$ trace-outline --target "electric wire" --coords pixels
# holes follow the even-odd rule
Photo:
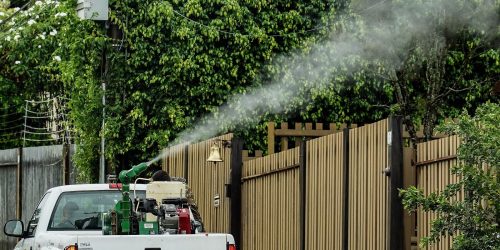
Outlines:
[[[49,132],[36,132],[24,130],[22,132],[24,133],[38,135],[52,135],[56,134],[67,131],[65,130],[61,130]]]
[[[33,129],[44,130],[48,131],[49,129],[46,127],[35,127],[28,125],[23,125],[27,128]]]
[[[12,138],[10,139],[4,139],[0,140],[0,144],[4,143],[8,143],[16,141],[14,142],[19,142],[23,139],[19,138]]]
[[[19,113],[15,112],[15,113],[1,114],[0,117],[6,117],[14,115],[18,114],[16,115],[22,115]]]
[[[56,141],[63,139],[61,138],[57,138],[53,139],[55,138],[49,139],[36,139],[24,138],[26,139],[22,139],[26,141],[41,142]]]
[[[18,124],[18,125],[11,127],[4,128],[0,128],[0,132],[1,131],[11,130],[17,128],[24,126],[22,124]]]
[[[10,107],[1,107],[0,110],[7,110],[13,108],[9,106]]]
[[[27,7],[28,7],[28,5],[32,4],[33,0],[32,0],[30,1],[29,1],[22,6],[8,17],[4,20],[3,21],[2,26],[6,25],[6,23],[16,16]]]
[[[51,113],[50,111],[36,112],[37,111],[26,110],[28,113],[42,115],[50,114]]]
[[[53,119],[58,117],[62,117],[62,114],[60,113],[57,114],[48,116],[23,116],[24,118],[33,119]]]
[[[23,133],[19,132],[15,132],[13,133],[9,133],[1,134],[0,137],[4,137],[13,136],[20,135]]]
[[[194,20],[188,17],[173,9],[171,10],[177,15],[191,22],[203,27],[214,30],[221,33],[236,36],[236,35],[243,36],[253,36],[249,34],[244,34],[238,33],[222,30],[215,28]],[[336,23],[328,23],[330,24],[320,25],[316,26],[316,27],[305,30],[293,32],[291,32],[284,34],[267,34],[267,36],[274,37],[284,37],[295,34],[302,34],[311,32],[319,30],[333,26]],[[358,12],[358,14],[361,14],[371,9],[388,1],[389,0],[385,0],[378,2]]]
[[[3,123],[0,123],[1,124],[3,125],[17,122],[25,119],[23,118],[25,117],[20,117],[20,118],[12,120],[1,122]]]
[[[56,101],[58,97],[57,96],[46,100],[39,101],[31,100],[25,100],[25,102],[33,104],[46,103],[54,101]]]
[[[60,164],[63,160],[61,159],[59,160],[58,160],[55,162],[48,164],[43,164],[42,167],[49,167],[54,166]]]

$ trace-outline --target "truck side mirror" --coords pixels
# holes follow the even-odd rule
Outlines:
[[[8,236],[18,237],[22,237],[23,236],[24,226],[23,222],[20,220],[9,220],[4,226],[4,234]]]

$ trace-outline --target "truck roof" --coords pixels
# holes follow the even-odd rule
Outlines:
[[[73,185],[67,185],[54,187],[48,190],[48,192],[58,192],[79,191],[100,190],[118,190],[118,188],[114,188],[110,187],[112,185],[110,184],[77,184]],[[146,190],[146,184],[130,184],[130,190]]]

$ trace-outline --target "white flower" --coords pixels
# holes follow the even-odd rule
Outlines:
[[[37,1],[36,0],[35,5],[41,6],[43,3],[41,1]]]
[[[16,12],[20,10],[20,9],[21,8],[18,7],[14,8],[14,12],[15,10]]]
[[[17,34],[14,36],[14,40],[17,41],[19,40],[20,36],[21,35]]]
[[[0,20],[0,24],[3,23],[3,20]]]
[[[53,60],[54,59],[56,61],[60,62],[61,61],[61,57],[59,56],[54,56]]]
[[[56,31],[55,29],[51,31],[50,34],[51,36],[55,36],[57,33],[57,29]]]
[[[37,36],[43,40],[45,39],[45,35],[44,34],[40,34]]]
[[[62,45],[61,43],[58,44],[60,48]]]
[[[6,14],[4,12],[0,12],[0,16],[4,16]]]
[[[15,61],[15,63],[16,65],[21,63],[21,61]]]
[[[35,19],[38,19],[39,17],[39,15],[37,15],[36,14]]]
[[[41,45],[38,45],[38,48],[41,48]]]
[[[67,13],[63,12],[61,12],[56,14],[55,13],[55,17],[63,17],[67,16]]]
[[[5,40],[9,42],[10,40],[11,42],[11,38],[12,37],[9,36],[5,37]]]
[[[30,26],[36,23],[36,21],[32,19],[31,18],[28,22],[27,21],[28,25],[30,25]]]
[[[18,30],[20,30],[20,31],[24,29],[24,27],[19,27]]]

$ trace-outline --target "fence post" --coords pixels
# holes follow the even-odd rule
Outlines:
[[[343,171],[344,175],[343,176],[344,196],[343,213],[342,212],[343,218],[343,241],[342,245],[343,250],[348,250],[348,240],[349,234],[348,236],[349,222],[348,218],[349,216],[349,128],[344,128],[343,131]]]
[[[190,183],[188,181],[188,177],[189,171],[188,173],[189,163],[189,145],[185,145],[184,150],[184,167],[183,165],[184,171],[184,177],[186,181],[186,183]]]
[[[268,155],[270,155],[274,153],[275,149],[275,123],[273,122],[269,122],[267,123],[268,129]]]
[[[230,231],[234,238],[239,250],[243,249],[242,239],[241,235],[242,227],[241,212],[242,214],[242,197],[241,186],[242,170],[243,162],[242,160],[243,142],[240,138],[233,138],[231,144],[231,208]]]
[[[306,242],[306,201],[307,203],[306,196],[306,171],[307,165],[306,167],[307,157],[307,143],[305,140],[301,142],[300,149],[300,158],[299,175],[300,209],[299,207],[300,217],[300,250],[306,250],[305,240]]]
[[[63,185],[69,185],[70,183],[70,162],[69,155],[70,157],[69,150],[69,144],[65,143],[63,145],[63,150],[62,154],[63,160],[62,158],[63,168]]]
[[[23,152],[23,148],[21,147],[17,149],[17,177],[16,194],[17,192],[16,201],[16,213],[17,219],[22,220],[22,205],[23,207],[22,201],[23,197],[22,193],[23,181]]]
[[[402,120],[400,116],[390,117],[389,124],[389,132],[388,138],[390,173],[390,208],[389,206],[390,212],[389,249],[392,250],[399,250],[404,248],[404,244],[403,207],[401,198],[400,198],[398,189],[403,188],[403,149],[402,126]]]

